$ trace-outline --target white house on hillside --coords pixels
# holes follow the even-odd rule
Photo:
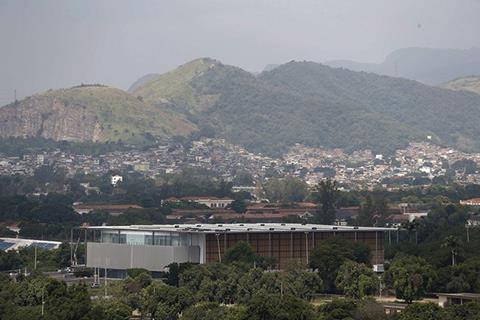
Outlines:
[[[123,177],[119,175],[113,175],[111,178],[111,184],[112,186],[116,186],[118,183],[123,181]]]

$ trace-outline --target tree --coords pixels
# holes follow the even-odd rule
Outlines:
[[[165,283],[169,285],[178,287],[179,285],[180,276],[183,272],[184,271],[188,269],[194,265],[193,263],[173,263],[167,266],[168,271],[166,273],[166,280],[164,280]]]
[[[190,307],[183,312],[181,319],[184,320],[216,320],[220,319],[225,320],[247,320],[246,315],[246,311],[244,307],[236,306],[231,307],[223,306],[217,303],[213,302],[204,302],[197,304]]]
[[[279,202],[286,203],[303,201],[308,193],[308,187],[305,181],[298,178],[288,176],[284,178],[275,178],[271,179],[265,184],[264,189],[266,197],[272,202]]]
[[[279,294],[271,294],[262,289],[257,292],[247,304],[246,319],[253,320],[306,320],[315,319],[315,315],[312,306],[306,301],[291,295],[284,295],[283,297]]]
[[[454,304],[452,305],[448,305],[445,309],[446,314],[445,319],[458,320],[478,320],[480,313],[480,302],[470,302],[464,304],[458,305]]]
[[[364,203],[362,203],[360,211],[358,218],[358,224],[362,226],[369,226],[373,225],[374,210],[374,206],[373,199],[371,195],[367,195],[365,199]]]
[[[55,259],[59,267],[66,267],[70,265],[71,264],[70,257],[70,253],[71,253],[70,249],[70,244],[67,242],[62,242],[58,249],[55,252]]]
[[[320,243],[312,252],[310,258],[310,265],[313,269],[317,269],[320,276],[324,282],[324,286],[327,291],[334,291],[334,285],[338,270],[342,264],[348,260],[353,260],[354,258],[351,248],[347,242],[341,239],[331,239]]]
[[[103,312],[103,320],[129,320],[132,315],[132,309],[126,304],[121,301],[117,300],[102,300],[100,304],[101,308]]]
[[[317,186],[313,196],[315,200],[319,205],[319,214],[316,218],[317,222],[325,224],[332,224],[335,219],[336,207],[336,203],[339,197],[339,193],[336,181],[328,180],[325,181],[321,181]]]
[[[21,258],[17,251],[13,250],[8,251],[4,251],[0,250],[0,271],[4,271],[15,270],[20,268],[24,265],[24,261]]]
[[[227,263],[237,262],[241,262],[249,264],[253,264],[259,258],[247,241],[240,241],[231,247],[227,250],[224,255],[224,261]]]
[[[239,186],[253,186],[255,181],[254,180],[254,179],[250,172],[246,171],[238,171],[233,179],[233,181],[234,185]]]
[[[456,263],[456,258],[458,251],[459,246],[460,248],[460,241],[455,236],[449,235],[451,236],[446,237],[443,242],[442,247],[446,247],[450,249],[451,255],[452,266],[454,267]]]
[[[170,286],[160,283],[152,282],[148,287],[142,290],[141,305],[141,311],[146,314],[148,313],[153,315],[155,319],[176,320],[179,314],[194,302],[192,292],[184,288],[179,288]]]
[[[67,288],[66,282],[60,282],[53,280],[51,280],[45,289],[45,309],[46,319],[60,319],[71,320],[82,319],[86,317],[92,309],[90,296],[85,285],[74,285]]]
[[[446,319],[445,316],[445,311],[440,307],[436,304],[432,303],[415,303],[408,306],[405,310],[400,313],[399,320],[416,320],[420,319],[425,320],[442,320]]]
[[[357,221],[359,225],[366,226],[376,226],[380,223],[382,223],[388,208],[388,203],[385,197],[380,194],[373,195],[369,194],[366,197],[364,202],[361,206],[360,212]]]
[[[44,184],[53,181],[55,177],[55,168],[52,166],[47,165],[43,165],[35,169],[34,174],[34,179],[40,183],[40,184]]]
[[[237,213],[245,213],[247,209],[247,205],[245,201],[243,200],[234,200],[230,205],[231,209],[232,209]]]
[[[362,299],[367,296],[374,294],[378,290],[379,280],[371,268],[363,264],[360,264],[353,261],[346,261],[340,268],[336,280],[336,285],[338,289],[342,290],[347,297],[358,299]]]
[[[385,274],[385,282],[396,291],[396,297],[405,300],[408,304],[423,297],[426,291],[430,289],[434,280],[436,275],[432,267],[423,259],[419,257],[401,255],[394,259],[390,267]]]
[[[333,299],[332,302],[324,304],[319,307],[319,312],[320,316],[319,319],[326,320],[336,320],[353,319],[356,309],[357,305],[356,301],[349,299]]]
[[[418,244],[418,234],[419,222],[415,220],[411,221],[409,221],[402,224],[402,228],[406,230],[407,230],[409,237],[409,241],[411,241],[411,235],[414,231],[415,233],[415,244]]]
[[[281,289],[281,294],[289,294],[306,300],[310,300],[313,294],[320,292],[323,287],[323,282],[318,273],[307,270],[306,265],[303,264],[297,261],[291,261],[286,267],[284,272],[277,273],[278,277],[278,281],[280,281]]]
[[[359,302],[353,318],[357,320],[384,320],[391,319],[385,313],[384,308],[382,304],[378,303],[372,298],[366,299]]]

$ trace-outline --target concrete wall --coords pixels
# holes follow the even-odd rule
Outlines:
[[[108,243],[97,243],[89,242],[87,245],[87,267],[96,267],[114,269],[120,269],[143,268],[152,271],[163,271],[166,266],[174,262],[180,263],[185,262],[201,262],[200,257],[200,246],[180,247],[167,246],[145,245],[135,245]]]

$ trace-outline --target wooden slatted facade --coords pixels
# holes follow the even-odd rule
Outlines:
[[[206,263],[211,262],[218,261],[220,257],[224,255],[226,251],[240,241],[247,241],[258,255],[265,257],[274,257],[280,269],[285,266],[291,260],[301,261],[307,263],[312,250],[324,240],[334,237],[340,237],[350,241],[364,243],[370,248],[370,260],[371,264],[383,264],[384,260],[384,232],[378,231],[354,231],[344,232],[340,231],[330,232],[310,231],[306,232],[302,231],[280,232],[270,231],[272,232],[258,232],[252,233],[244,232],[240,233],[230,232],[211,234],[206,234]]]

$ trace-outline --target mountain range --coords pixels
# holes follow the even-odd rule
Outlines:
[[[480,74],[480,48],[462,49],[415,48],[405,48],[394,51],[385,58],[384,62],[378,64],[372,63],[364,63],[346,60],[327,61],[325,64],[336,68],[342,67],[354,71],[362,71],[391,76],[396,77],[401,77],[432,85],[439,85],[456,78]]]
[[[85,85],[67,89],[53,90],[21,100],[0,108],[0,136],[37,136],[59,140],[84,141],[124,141],[130,143],[138,143],[145,139],[179,136],[215,136],[245,147],[252,151],[275,155],[280,155],[295,143],[332,148],[343,148],[349,151],[368,148],[378,153],[388,153],[405,146],[411,141],[426,139],[427,135],[436,143],[453,146],[467,151],[480,150],[480,128],[477,124],[480,119],[480,94],[429,86],[410,80],[332,67],[312,62],[290,62],[256,75],[209,58],[202,58],[189,62],[165,74],[150,74],[136,82],[128,92],[99,85]]]

